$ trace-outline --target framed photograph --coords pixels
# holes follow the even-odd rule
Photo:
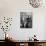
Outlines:
[[[32,12],[20,12],[20,28],[32,28]]]

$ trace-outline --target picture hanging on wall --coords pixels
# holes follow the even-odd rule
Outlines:
[[[20,28],[32,28],[32,12],[20,12]]]

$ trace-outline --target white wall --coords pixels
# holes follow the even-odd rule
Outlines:
[[[45,24],[46,19],[45,21],[46,16],[45,18],[46,14],[46,9],[44,5],[42,6],[44,7],[36,8],[31,7],[28,0],[0,0],[0,20],[1,18],[1,17],[5,16],[8,17],[6,16],[11,17],[13,17],[13,20],[12,25],[10,31],[7,32],[10,33],[14,38],[15,36],[17,40],[26,40],[30,37],[31,37],[35,34],[36,34],[38,39],[41,40],[42,40],[46,39],[45,36],[46,38],[46,32],[45,34],[46,28],[45,29],[46,25],[45,27],[46,22]],[[32,12],[33,14],[33,27],[30,29],[21,29],[20,26],[20,13],[21,11],[28,12]],[[1,33],[3,32],[1,30],[0,35],[3,35]],[[0,39],[2,39],[2,36],[0,36]]]

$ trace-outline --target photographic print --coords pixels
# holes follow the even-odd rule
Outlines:
[[[20,28],[32,28],[32,12],[20,12]]]

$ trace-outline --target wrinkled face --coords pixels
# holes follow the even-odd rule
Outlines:
[[[41,4],[41,0],[29,0],[29,3],[33,6],[31,7],[38,8]]]

